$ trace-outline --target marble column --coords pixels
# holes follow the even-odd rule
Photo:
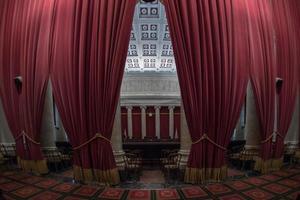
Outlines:
[[[15,143],[14,139],[11,132],[7,122],[3,107],[2,102],[0,97],[0,143],[3,144],[11,144]]]
[[[246,143],[245,148],[248,150],[256,150],[260,148],[261,135],[260,134],[260,127],[257,113],[256,109],[255,98],[250,82],[249,82],[247,90],[246,109],[246,118],[245,133]]]
[[[56,117],[57,121],[56,119],[57,127],[55,128],[56,130],[56,141],[59,142],[68,142],[68,140],[67,135],[62,122],[60,117],[58,113]]]
[[[158,106],[155,106],[155,126],[156,138],[159,139],[160,139],[160,108],[162,107]]]
[[[142,106],[140,107],[141,109],[141,118],[142,132],[142,138],[143,140],[146,136],[146,106]]]
[[[124,153],[122,144],[122,140],[121,121],[121,109],[120,104],[118,104],[115,116],[114,123],[111,140],[112,143],[112,147],[114,155],[116,161],[117,167],[123,167],[125,163],[124,162],[123,157],[125,153]]]
[[[180,114],[181,121],[181,125],[180,146],[180,150],[179,152],[182,156],[180,164],[181,168],[185,168],[187,164],[188,158],[190,151],[190,150],[192,143],[188,127],[184,110],[183,105],[181,107],[181,116]]]
[[[299,148],[299,134],[300,130],[299,129],[300,106],[299,103],[300,98],[298,93],[296,103],[292,119],[288,132],[285,138],[285,144],[287,144],[287,147],[289,151],[294,151],[298,146]]]
[[[174,133],[174,106],[170,106],[168,107],[169,109],[169,136],[172,140],[173,139]]]
[[[126,107],[127,109],[127,115],[128,129],[128,139],[132,139],[132,106],[128,106]]]
[[[44,109],[42,118],[41,133],[41,147],[45,149],[55,149],[56,147],[55,143],[56,139],[56,132],[55,134],[54,120],[53,103],[53,99],[51,82],[49,80],[45,96]]]
[[[244,122],[245,108],[244,109],[245,105],[244,105],[241,112],[240,117],[236,126],[235,130],[236,132],[235,131],[235,136],[234,140],[245,140],[245,131]]]

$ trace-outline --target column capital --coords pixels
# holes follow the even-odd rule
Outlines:
[[[140,108],[142,110],[146,110],[147,108],[147,106],[145,105],[141,105]]]
[[[155,105],[154,108],[157,109],[161,109],[161,106],[159,105]]]
[[[126,106],[127,110],[132,110],[133,106]]]
[[[169,110],[172,110],[176,107],[173,105],[169,106],[168,107]]]

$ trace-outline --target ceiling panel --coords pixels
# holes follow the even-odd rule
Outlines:
[[[157,0],[151,3],[147,3],[140,0],[135,9],[135,13],[132,28],[125,71],[128,72],[145,72],[149,71],[154,72],[175,72],[176,70],[175,62],[173,54],[173,50],[170,38],[169,30],[168,26],[164,7],[161,2]]]

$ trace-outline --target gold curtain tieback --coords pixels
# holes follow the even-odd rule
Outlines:
[[[209,138],[207,134],[203,134],[201,138],[196,141],[192,143],[194,145],[202,141],[203,140],[207,140],[214,145],[221,149],[225,151],[228,149],[216,143],[211,139]]]
[[[262,141],[261,142],[262,144],[267,142],[273,138],[273,134],[272,133],[269,137]]]
[[[73,150],[77,150],[85,146],[90,143],[96,139],[102,139],[109,143],[110,145],[111,143],[112,142],[101,134],[100,133],[96,133],[95,136],[94,136],[90,139],[82,144],[78,146],[73,148]]]
[[[24,130],[15,138],[16,140],[21,137],[24,136],[33,143],[39,145],[40,145],[40,143],[36,141],[26,134],[26,133]]]
[[[284,135],[283,137],[277,130],[275,133],[275,134],[282,138],[283,139],[284,139]]]

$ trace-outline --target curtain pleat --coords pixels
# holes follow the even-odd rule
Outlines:
[[[0,91],[4,109],[9,126],[15,138],[19,164],[24,170],[40,173],[47,173],[48,171],[46,162],[42,154],[40,145],[41,125],[41,121],[43,112],[45,95],[49,74],[49,58],[50,38],[52,24],[53,8],[55,1],[51,0],[42,0],[38,1],[32,0],[25,1],[9,0],[4,0],[1,5],[2,9],[0,37],[1,38],[0,67],[1,72],[0,74],[1,86]],[[22,88],[19,94],[16,89],[14,79],[17,75],[22,77]]]
[[[195,0],[184,1],[180,0],[164,0],[174,51],[182,98],[186,115],[187,121],[193,144],[191,148],[185,175],[185,181],[191,183],[197,183],[209,180],[220,180],[227,176],[225,156],[227,146],[229,143],[240,114],[241,108],[244,102],[248,77],[249,53],[247,23],[247,11],[244,1],[230,0],[205,0],[201,1]]]
[[[255,169],[264,173],[270,170],[272,162],[272,138],[274,125],[275,107],[275,86],[276,70],[275,66],[276,62],[275,57],[275,43],[273,39],[274,35],[273,20],[271,6],[271,2],[268,0],[254,0],[252,1],[246,1],[248,7],[249,19],[250,49],[251,55],[250,76],[256,104],[256,108],[260,124],[261,138],[261,142],[260,155],[255,164]]]
[[[290,1],[280,0],[273,0],[272,4],[274,19],[275,34],[276,50],[276,55],[277,77],[279,77],[283,80],[283,84],[281,90],[277,92],[279,96],[278,100],[277,125],[276,142],[274,146],[274,159],[272,162],[272,170],[278,170],[283,165],[284,143],[284,139],[288,131],[292,118],[295,108],[296,98],[298,91],[298,74],[299,62],[300,60],[298,55],[299,47],[297,43],[297,34],[293,16],[291,6],[293,6]]]
[[[70,1],[58,0],[56,6],[56,22],[53,34],[52,56],[51,65],[52,66],[51,77],[54,95],[58,110],[74,151],[74,171],[75,179],[87,181],[95,180],[101,182],[112,184],[119,184],[119,176],[112,150],[110,142],[116,108],[119,99],[121,82],[122,80],[128,47],[132,22],[136,0],[130,0],[123,1],[115,0],[91,0],[87,1],[75,0]]]

